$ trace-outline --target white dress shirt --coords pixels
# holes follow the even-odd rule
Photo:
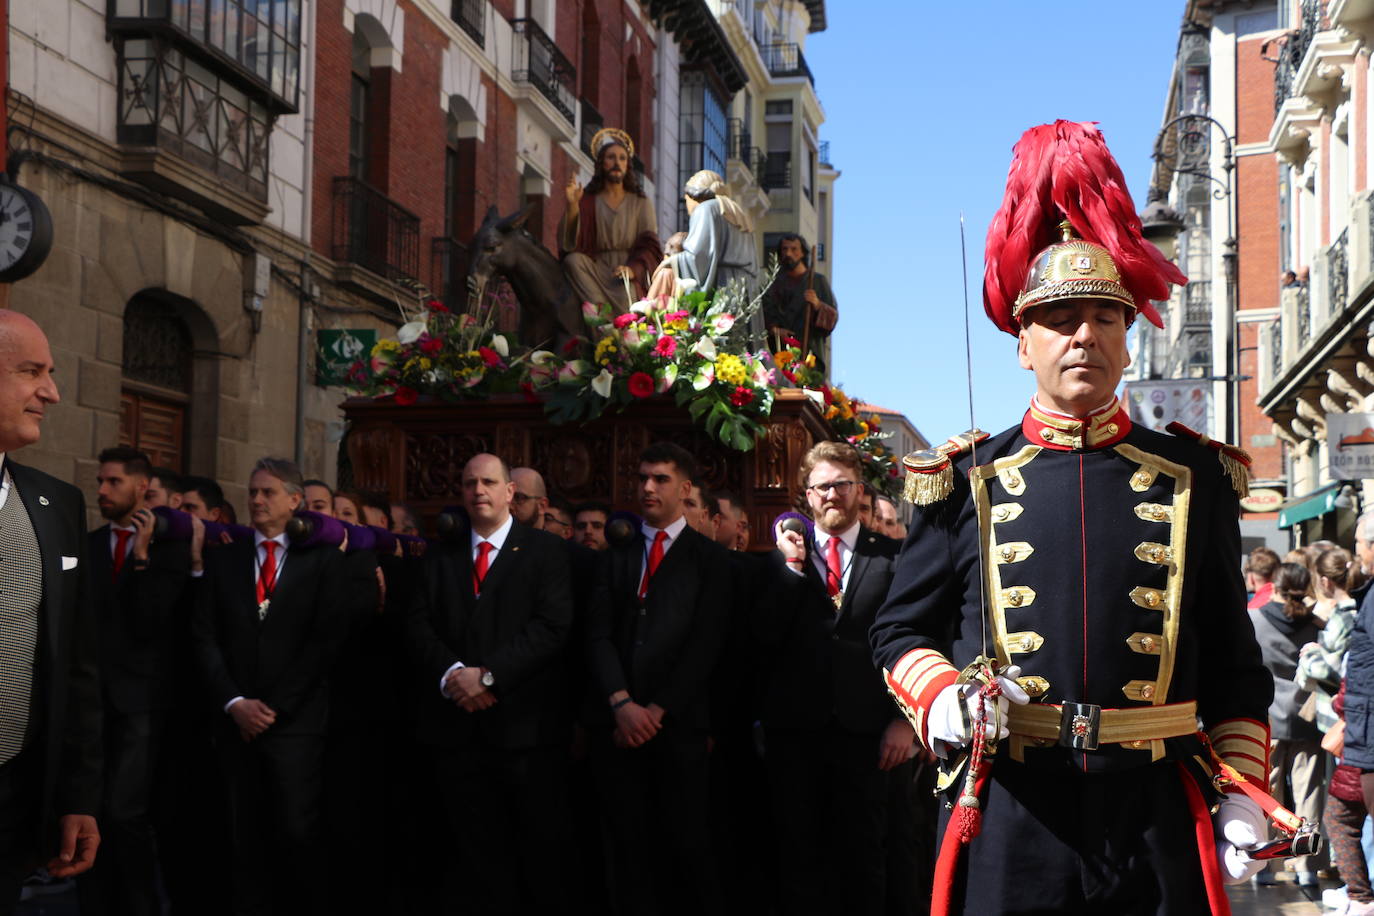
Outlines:
[[[830,539],[839,540],[839,560],[842,573],[840,588],[841,594],[847,589],[852,567],[852,562],[861,524],[856,520],[850,528],[838,535],[832,535],[824,532],[818,525],[815,530],[816,548],[811,558],[821,577],[822,582],[828,584],[829,567],[827,563]]]
[[[495,561],[511,531],[513,526],[513,516],[509,515],[503,524],[488,537],[484,538],[474,530],[470,531],[471,551],[471,557],[475,567],[480,543],[485,542],[491,544],[491,549],[488,555],[488,571]],[[441,694],[446,698],[451,698],[445,687],[448,676],[452,671],[466,667],[465,663],[460,660],[450,666],[441,677],[439,687]]]
[[[0,507],[4,506],[12,483],[8,469],[5,465],[5,461],[6,453],[0,451],[0,468],[3,468],[3,472],[0,476]]]
[[[115,550],[118,545],[117,531],[127,531],[132,534],[125,542],[125,560],[127,560],[133,549],[137,534],[137,528],[134,526],[118,526],[111,521],[109,535],[109,546],[111,556],[113,560]],[[0,505],[4,505],[1,501]]]

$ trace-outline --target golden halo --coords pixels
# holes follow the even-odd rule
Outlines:
[[[617,128],[603,128],[594,134],[590,146],[594,159],[598,159],[601,151],[607,143],[616,143],[625,147],[629,156],[633,158],[635,154],[634,144],[627,132]]]

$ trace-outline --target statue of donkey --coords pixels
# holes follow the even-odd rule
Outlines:
[[[526,346],[554,349],[584,329],[580,306],[558,260],[525,229],[524,225],[532,210],[532,204],[504,219],[494,206],[490,207],[471,244],[471,257],[467,282],[470,291],[480,298],[492,276],[503,275],[510,284],[520,304],[519,339]]]

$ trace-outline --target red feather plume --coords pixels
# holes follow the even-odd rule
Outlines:
[[[1163,323],[1151,300],[1168,299],[1170,283],[1183,285],[1188,279],[1146,239],[1120,167],[1110,153],[1095,122],[1078,123],[1060,120],[1028,129],[1015,146],[1003,202],[988,228],[985,253],[984,305],[986,313],[999,328],[1015,335],[1019,329],[1011,314],[1015,300],[1021,292],[1033,259],[1043,250],[1061,239],[1057,224],[1067,218],[1078,237],[1100,245],[1110,253],[1139,313],[1162,329]]]

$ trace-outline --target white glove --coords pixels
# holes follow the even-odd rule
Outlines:
[[[1228,884],[1241,884],[1267,865],[1266,860],[1252,860],[1244,851],[1266,841],[1268,832],[1267,820],[1259,805],[1248,797],[1236,794],[1228,794],[1213,817],[1213,827],[1216,840],[1217,855],[1224,882]]]
[[[972,740],[972,728],[977,716],[980,701],[977,695],[981,685],[974,683],[947,685],[932,701],[928,716],[928,731],[933,751],[940,757],[948,756],[949,751],[964,746]],[[986,738],[999,740],[1008,737],[1007,717],[1010,703],[1023,705],[1029,702],[1029,696],[1015,680],[1021,673],[1019,666],[1009,666],[997,679],[1003,693],[996,699],[998,709],[997,722],[999,726],[997,735],[993,734],[994,724],[990,715],[986,727]],[[965,726],[965,710],[970,725]]]

